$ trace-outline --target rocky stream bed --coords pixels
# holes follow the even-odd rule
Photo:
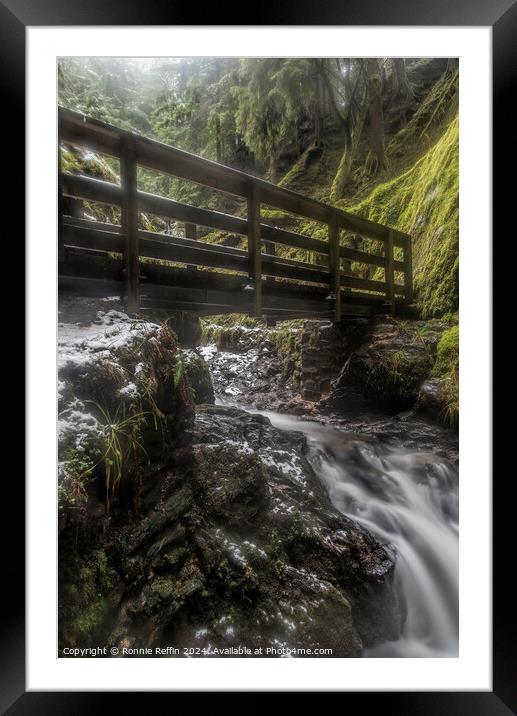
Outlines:
[[[374,328],[358,321],[339,343],[357,346],[346,366],[339,350],[325,351],[336,339],[328,325],[309,325],[287,345],[265,329],[241,330],[228,341],[181,348],[169,330],[152,321],[132,321],[112,302],[82,302],[61,305],[59,333],[60,537],[60,649],[106,643],[138,655],[138,649],[179,646],[178,656],[233,656],[240,646],[262,656],[453,656],[457,649],[457,434],[430,419],[421,401],[422,379],[417,368],[401,389],[392,389],[390,410],[365,383],[363,367],[389,338],[403,341],[388,322]],[[118,439],[130,445],[135,455],[106,471],[107,434],[112,435],[120,424]],[[428,360],[428,345],[415,343],[416,363]]]

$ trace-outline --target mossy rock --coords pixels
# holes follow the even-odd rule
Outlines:
[[[433,370],[434,376],[445,376],[458,371],[459,367],[459,326],[455,325],[443,332],[437,347],[436,361]]]
[[[215,400],[215,394],[212,379],[209,368],[204,359],[193,350],[182,351],[182,359],[186,373],[193,391],[194,404],[214,404]]]
[[[207,513],[213,518],[223,520],[225,524],[246,530],[258,516],[267,503],[267,493],[262,463],[252,451],[244,452],[237,450],[234,445],[209,446],[205,450],[201,445],[195,452],[195,479],[199,497]]]
[[[99,644],[122,590],[122,581],[104,550],[94,549],[82,555],[68,551],[63,548],[60,552],[59,613],[60,647],[82,647]]]
[[[394,320],[386,320],[374,323],[362,339],[360,344],[351,354],[343,367],[335,385],[336,389],[351,387],[358,390],[365,396],[394,409],[403,409],[411,407],[417,400],[421,386],[431,373],[435,358],[436,348],[443,326],[439,321],[422,322],[406,322]]]

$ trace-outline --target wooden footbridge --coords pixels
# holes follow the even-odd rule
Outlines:
[[[299,317],[319,317],[339,321],[342,317],[392,312],[412,301],[411,237],[393,228],[372,222],[237,170],[64,109],[59,109],[59,147],[64,143],[117,158],[120,163],[120,184],[80,175],[59,172],[59,290],[99,296],[119,295],[126,299],[128,311],[134,314],[152,308],[208,314],[236,312],[276,319]],[[137,167],[186,180],[237,197],[235,216],[141,191],[137,185]],[[281,228],[261,218],[261,209],[266,207],[324,225],[329,241],[324,241]],[[82,209],[84,201],[120,207],[120,224],[105,224],[87,217]],[[143,230],[143,214],[173,220],[174,235]],[[208,229],[222,231],[245,249],[202,240]],[[288,246],[305,252],[306,262],[283,257]],[[358,247],[366,237],[369,251],[341,245],[347,232],[354,240],[345,242]],[[374,280],[366,277],[370,266],[381,269]]]

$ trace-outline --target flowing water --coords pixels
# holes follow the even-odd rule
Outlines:
[[[395,582],[404,605],[405,617],[400,640],[378,646],[365,652],[365,656],[422,657],[457,656],[458,652],[458,471],[455,465],[432,454],[385,446],[371,438],[366,441],[360,436],[346,433],[335,428],[274,413],[265,413],[272,423],[281,429],[302,430],[308,439],[310,461],[326,488],[333,505],[340,511],[368,529],[396,552]]]
[[[458,655],[458,471],[456,465],[432,451],[409,450],[399,446],[388,445],[374,436],[354,433],[334,426],[267,411],[251,411],[263,413],[278,429],[302,431],[306,436],[309,450],[308,458],[327,491],[334,507],[372,532],[396,556],[395,583],[403,608],[404,619],[400,639],[365,650],[364,657],[453,657]]]

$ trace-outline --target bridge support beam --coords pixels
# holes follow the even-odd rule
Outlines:
[[[139,290],[139,251],[138,218],[137,173],[136,154],[134,144],[130,138],[126,138],[122,141],[120,166],[121,176],[122,202],[121,211],[122,230],[126,237],[124,257],[125,261],[125,278],[127,301],[127,313],[137,313],[140,307]]]
[[[253,296],[253,306],[254,314],[257,318],[262,316],[262,274],[261,251],[260,226],[260,201],[258,188],[252,183],[247,200],[248,237],[249,275],[253,282],[254,289]]]

